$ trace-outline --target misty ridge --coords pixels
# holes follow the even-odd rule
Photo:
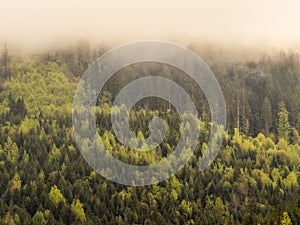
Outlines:
[[[218,42],[206,40],[192,40],[183,46],[191,50],[205,61],[218,79],[226,100],[228,128],[232,133],[237,126],[239,130],[244,130],[247,135],[255,136],[263,130],[267,134],[274,132],[276,133],[277,115],[280,110],[279,104],[283,104],[287,107],[291,124],[300,130],[300,116],[299,112],[300,104],[297,100],[298,93],[299,65],[300,56],[297,48],[270,48],[259,45],[231,44],[227,42]],[[29,51],[4,45],[2,52],[1,69],[1,79],[18,77],[28,72],[28,63],[33,64],[33,69],[54,64],[72,82],[76,82],[96,59],[115,46],[117,42],[97,43],[82,39],[78,39],[71,42],[57,41],[53,44],[45,45],[43,49]],[[113,76],[105,86],[102,92],[109,91],[112,95],[112,100],[123,87],[135,79],[145,76],[163,76],[174,80],[188,90],[197,91],[191,94],[195,101],[202,119],[206,120],[210,118],[209,107],[201,89],[183,73],[174,68],[164,69],[165,66],[153,63],[141,63],[124,68]],[[264,108],[267,107],[269,118],[266,122]]]

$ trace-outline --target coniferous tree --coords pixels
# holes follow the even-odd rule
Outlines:
[[[288,115],[288,111],[287,111],[284,103],[283,102],[279,104],[278,122],[278,129],[277,127],[278,133],[278,138],[281,139],[281,138],[289,142],[290,127]]]

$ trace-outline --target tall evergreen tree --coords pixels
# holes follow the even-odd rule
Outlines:
[[[4,46],[1,59],[1,67],[2,71],[0,72],[3,74],[1,74],[4,78],[8,78],[10,75],[10,55],[9,57],[7,46],[5,42]]]
[[[290,126],[288,115],[288,111],[287,111],[284,103],[282,101],[279,105],[278,122],[278,129],[277,127],[278,133],[278,138],[281,139],[281,138],[289,142]]]
[[[267,96],[264,100],[262,107],[262,118],[264,129],[267,135],[268,133],[269,135],[269,131],[272,124],[272,112],[271,103],[268,97]]]

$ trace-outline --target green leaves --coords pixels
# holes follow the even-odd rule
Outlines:
[[[14,143],[10,137],[8,137],[3,150],[6,155],[7,160],[12,163],[13,163],[17,162],[19,157],[19,153],[18,146]]]
[[[71,210],[75,215],[76,219],[82,223],[83,223],[87,220],[86,219],[84,211],[83,206],[79,199],[74,199],[71,205]]]
[[[83,60],[80,49],[75,57],[72,53],[50,53],[44,56],[21,59],[15,65],[15,73],[0,86],[0,224],[34,225],[53,224],[282,224],[287,225],[300,223],[299,205],[300,149],[299,145],[300,109],[299,99],[300,93],[299,77],[300,57],[295,62],[297,67],[289,69],[288,56],[275,59],[261,60],[256,69],[264,71],[264,75],[251,74],[247,78],[248,67],[238,61],[232,80],[228,66],[215,65],[216,74],[222,81],[228,108],[227,112],[229,124],[221,152],[208,169],[199,173],[198,164],[206,148],[210,129],[209,114],[205,100],[200,91],[194,95],[202,120],[193,117],[194,122],[184,123],[183,130],[183,138],[188,139],[191,130],[200,128],[199,146],[187,165],[174,176],[163,182],[147,187],[130,187],[116,184],[104,179],[89,167],[80,154],[74,141],[71,115],[73,97],[78,78],[72,77],[72,71],[78,75],[84,68],[82,63],[87,61],[87,56]],[[169,128],[161,145],[152,151],[146,152],[139,152],[129,149],[117,140],[111,128],[111,105],[118,90],[134,78],[140,77],[138,65],[123,72],[119,71],[99,97],[95,111],[99,136],[110,154],[124,162],[136,165],[154,164],[169,156],[173,152],[180,137],[180,118],[167,103],[151,98],[149,104],[143,100],[129,112],[130,124],[133,133],[142,139],[150,136],[149,121],[155,116],[159,116],[167,121]],[[150,72],[173,79],[188,89],[194,88],[190,81],[171,68],[162,67]],[[241,125],[247,125],[245,129],[234,129],[238,112]],[[147,148],[136,140],[132,139],[133,146]],[[91,125],[83,121],[82,128],[88,132]],[[86,145],[87,151],[94,146]],[[64,65],[65,56],[69,62]],[[279,100],[285,103],[277,106]]]
[[[278,138],[281,139],[281,138],[289,142],[290,127],[288,115],[288,111],[286,110],[285,105],[284,103],[280,103],[279,106],[280,112],[279,110],[278,117],[278,129],[277,127],[278,133]]]
[[[290,218],[287,212],[283,212],[281,222],[280,220],[280,225],[292,225],[291,219]]]
[[[63,202],[61,203],[66,203],[66,201],[60,190],[58,189],[56,185],[52,186],[50,191],[49,194],[49,198],[52,203],[57,207],[59,204],[59,203]]]

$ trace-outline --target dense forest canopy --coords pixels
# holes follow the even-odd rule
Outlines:
[[[169,128],[165,139],[153,152],[141,153],[125,148],[116,138],[111,127],[110,116],[112,102],[120,89],[133,80],[143,76],[162,76],[173,80],[188,90],[197,107],[199,117],[195,123],[200,129],[199,142],[195,153],[186,166],[170,179],[154,185],[142,187],[133,187],[117,184],[103,178],[90,168],[81,155],[74,140],[72,124],[72,103],[76,88],[81,75],[96,58],[106,51],[106,47],[92,48],[84,41],[68,48],[59,48],[40,53],[28,55],[12,51],[6,46],[2,50],[0,68],[0,224],[259,224],[300,224],[300,141],[299,137],[300,125],[300,55],[295,51],[265,52],[247,58],[247,52],[231,55],[230,49],[191,46],[208,64],[218,79],[226,100],[228,126],[221,151],[209,168],[202,172],[197,169],[207,143],[210,129],[210,113],[206,99],[199,87],[181,71],[172,67],[154,63],[131,65],[116,73],[105,86],[98,99],[98,105],[95,111],[98,132],[108,150],[117,158],[127,163],[139,165],[155,163],[169,155],[177,145],[179,134],[178,130],[179,116],[168,102],[155,98],[151,98],[140,101],[130,112],[130,121],[133,132],[138,136],[145,137],[149,135],[148,123],[153,116],[159,114],[167,121]]]

